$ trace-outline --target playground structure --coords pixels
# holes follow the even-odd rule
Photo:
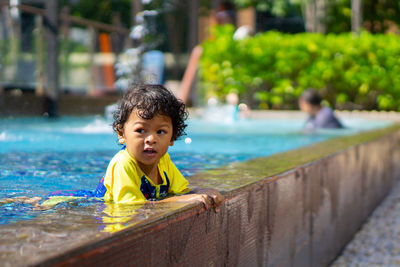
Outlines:
[[[80,95],[84,98],[116,94],[120,87],[117,63],[121,60],[125,62],[131,60],[127,55],[120,52],[129,50],[134,42],[131,37],[131,29],[123,27],[117,14],[114,14],[112,25],[102,23],[78,17],[72,16],[68,7],[64,6],[58,15],[59,8],[56,1],[28,0],[24,1],[14,0],[0,0],[0,53],[5,56],[0,57],[0,92],[5,92],[0,108],[0,114],[12,114],[13,107],[9,107],[5,99],[21,96],[25,93],[35,94],[37,102],[43,102],[44,106],[40,112],[30,113],[34,115],[49,114],[50,116],[59,114],[69,114],[58,111],[57,105],[59,97],[76,94]],[[168,81],[164,77],[152,80],[167,82],[167,86],[190,105],[199,105],[197,91],[191,89],[196,87],[196,74],[197,64],[201,54],[196,52],[199,48],[198,43],[207,38],[209,26],[216,23],[213,11],[208,15],[199,13],[199,0],[190,0],[184,6],[188,16],[187,51],[180,50],[175,47],[180,41],[170,41],[171,53],[157,53],[163,56],[156,67],[153,61],[155,53],[151,54],[151,60],[142,59],[145,67],[158,71],[159,75],[150,75],[156,77],[168,72],[172,77],[172,81]],[[238,10],[237,17],[237,25],[250,25],[255,23],[255,11],[250,9]],[[141,13],[144,4],[137,0],[131,2],[132,26],[138,26],[133,17]],[[216,10],[221,1],[212,0],[212,10]],[[74,48],[77,42],[82,46],[78,52]],[[25,111],[18,111],[14,114],[31,114]],[[29,32],[28,37],[24,37],[20,32]],[[184,76],[181,84],[180,77],[184,72]],[[160,68],[159,64],[164,64],[164,69]],[[20,102],[27,102],[21,98]],[[83,46],[86,51],[81,51]],[[27,43],[30,48],[26,49]]]
[[[57,15],[57,1],[44,1],[43,8],[22,4],[12,6],[12,2],[2,0],[0,4],[0,45],[2,56],[0,60],[0,92],[2,96],[0,103],[0,114],[7,115],[38,115],[47,114],[52,117],[61,114],[101,114],[105,106],[115,101],[117,93],[117,78],[114,72],[115,63],[121,59],[127,61],[132,60],[125,54],[119,53],[112,48],[113,38],[122,43],[121,50],[129,51],[135,40],[130,29],[123,27],[119,24],[111,25],[76,17],[69,15],[69,7],[63,7],[61,13]],[[155,51],[146,55],[142,50],[139,57],[143,57],[143,67],[162,76],[164,71],[164,64],[163,53]],[[32,47],[29,51],[23,51],[21,31],[23,30],[21,16],[28,17],[34,25],[29,39]],[[79,37],[80,41],[84,41],[87,51],[71,53],[72,40],[74,35]],[[91,101],[90,97],[101,98],[98,109]],[[154,82],[161,83],[163,79],[151,73]],[[174,64],[185,65],[184,61],[180,60]],[[191,72],[191,84],[196,72]],[[169,62],[174,61],[170,55]],[[192,38],[192,42],[196,42],[196,38]],[[75,109],[68,107],[73,105]],[[155,64],[154,59],[159,63]],[[59,99],[60,94],[63,99]]]
[[[24,1],[33,5],[23,4],[19,1],[0,0],[0,53],[5,56],[0,57],[0,91],[11,92],[15,96],[24,92],[33,93],[39,98],[44,98],[46,103],[45,111],[50,115],[56,115],[59,95],[76,94],[87,96],[112,95],[116,93],[115,81],[117,80],[114,70],[115,63],[126,58],[121,52],[133,46],[134,41],[130,35],[131,29],[123,27],[117,15],[113,18],[113,25],[101,23],[71,15],[68,7],[63,7],[59,13],[58,1]],[[189,24],[191,29],[188,36],[188,50],[198,44],[198,0],[188,1],[186,6],[191,14]],[[172,53],[164,53],[165,59],[159,61],[172,69],[177,75],[177,70],[182,71],[187,63],[186,55],[179,55]],[[134,6],[141,1],[132,1],[132,14],[139,14],[143,6]],[[155,69],[154,64],[150,64],[156,53],[152,53],[150,61],[144,58],[145,67]],[[71,53],[77,42],[81,49]],[[21,32],[28,33],[28,38],[21,35]],[[158,66],[158,72],[163,73]]]
[[[22,91],[34,92],[37,98],[44,99],[44,111],[50,116],[56,116],[59,93],[73,93],[95,95],[99,93],[113,93],[115,80],[113,66],[115,57],[111,50],[111,33],[122,39],[128,44],[129,29],[116,25],[110,25],[76,17],[70,15],[66,6],[59,15],[57,1],[44,1],[44,8],[42,8],[21,4],[12,7],[8,1],[0,1],[0,8],[1,13],[0,28],[4,38],[0,39],[2,43],[2,55],[0,74],[0,87],[5,91],[17,89],[14,95],[20,95]],[[70,53],[70,36],[73,25],[85,28],[87,35],[87,52],[83,55],[75,55]],[[18,12],[35,21],[31,37],[34,41],[33,50],[29,52],[21,51],[21,16]],[[89,71],[74,72],[70,64],[74,62]],[[70,81],[82,79],[81,73],[88,75],[79,86],[71,86]],[[58,39],[63,43],[63,50],[59,48]],[[97,42],[100,53],[96,53]]]
[[[92,97],[115,94],[117,77],[114,68],[116,62],[127,57],[119,52],[132,47],[133,41],[130,37],[131,29],[123,27],[117,14],[114,14],[112,25],[77,17],[71,15],[68,7],[63,7],[59,13],[58,1],[25,0],[0,0],[0,53],[4,56],[0,57],[0,92],[12,92],[13,97],[26,92],[33,93],[39,98],[45,98],[44,112],[51,115],[57,113],[57,104],[59,95],[74,94]],[[208,31],[209,25],[216,24],[213,11],[209,15],[199,14],[199,0],[190,0],[185,5],[185,11],[188,15],[187,51],[172,49],[177,41],[170,41],[171,53],[163,53],[164,70],[159,73],[169,72],[173,77],[170,89],[181,95],[190,104],[194,105],[198,104],[196,90],[191,90],[196,84],[196,65],[188,61],[188,54],[196,51],[199,43],[208,37]],[[244,25],[250,25],[255,23],[255,11],[250,9],[238,10],[237,17],[237,26]],[[143,8],[141,1],[132,1],[131,14],[138,14]],[[215,11],[221,1],[213,0],[211,8]],[[81,49],[72,53],[77,41]],[[179,80],[185,70],[185,74],[181,86]],[[193,53],[192,58],[199,59],[199,54]],[[0,106],[0,110],[6,110],[8,106]],[[24,37],[21,32],[29,35]],[[132,25],[136,26],[134,22],[132,17]],[[178,93],[181,88],[184,93]],[[166,78],[161,80],[166,83]],[[4,114],[10,112],[0,112]]]
[[[110,25],[72,16],[69,13],[69,9],[65,6],[59,16],[57,10],[57,1],[45,1],[45,9],[27,5],[18,5],[18,11],[28,17],[33,17],[34,24],[32,36],[35,41],[29,64],[26,63],[27,53],[21,50],[21,21],[19,17],[13,18],[12,13],[14,7],[10,7],[7,0],[0,3],[2,30],[2,35],[9,38],[3,38],[3,54],[9,57],[4,56],[2,61],[3,69],[1,73],[2,85],[5,89],[15,87],[29,88],[34,89],[36,95],[51,94],[49,90],[55,91],[54,87],[58,87],[59,76],[51,71],[58,70],[57,56],[60,58],[63,69],[61,74],[65,80],[69,80],[70,63],[77,56],[70,53],[70,36],[74,26],[84,27],[82,31],[86,33],[87,51],[85,57],[91,74],[87,85],[89,95],[94,94],[97,89],[109,91],[113,89],[114,77],[112,66],[115,59],[111,49],[111,35],[118,37],[128,47],[130,30],[119,25]],[[24,68],[36,74],[29,79],[21,79],[21,71],[24,66],[30,65],[31,68]],[[95,71],[99,67],[103,81],[96,81]],[[62,50],[57,46],[57,37],[62,41],[64,46]],[[97,42],[100,54],[96,53]],[[6,42],[9,44],[7,52]]]

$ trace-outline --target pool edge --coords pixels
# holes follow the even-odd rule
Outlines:
[[[257,265],[294,264],[327,265],[348,241],[366,218],[389,191],[391,186],[399,177],[400,170],[394,164],[400,156],[395,150],[400,146],[400,125],[396,124],[392,126],[355,135],[351,137],[341,137],[296,150],[282,153],[266,158],[252,160],[248,162],[256,162],[272,160],[268,166],[277,160],[287,159],[290,152],[294,158],[300,158],[296,151],[306,151],[332,146],[322,154],[312,154],[311,158],[300,164],[297,160],[294,167],[284,166],[262,174],[258,180],[239,187],[228,193],[220,212],[204,211],[199,205],[185,208],[176,213],[141,226],[129,228],[101,241],[82,248],[78,248],[61,255],[42,261],[39,266],[80,264],[85,265],[109,265],[115,257],[139,264],[159,264],[182,265],[189,264],[195,255],[203,257],[196,259],[199,267],[205,264],[223,265],[238,264],[250,261]],[[344,199],[344,203],[352,203],[349,189],[338,189],[346,183],[363,197],[357,200],[359,207],[349,209],[353,211],[358,209],[357,218],[353,221],[346,219],[347,215],[339,214],[338,207],[347,208],[338,199]],[[161,253],[159,259],[141,258],[133,253],[124,252],[130,248],[134,252],[137,248],[152,248]],[[352,181],[342,169],[339,183],[331,173],[338,169],[334,166],[341,166],[362,180]],[[335,228],[340,228],[338,220],[333,218],[341,218],[348,223],[339,238],[335,238]],[[384,168],[373,161],[377,158],[384,160]],[[322,240],[334,240],[331,246],[322,245]],[[375,181],[374,176],[384,177],[385,182]],[[374,190],[368,187],[368,183],[378,183]],[[361,200],[372,196],[370,201],[363,204]],[[363,166],[367,169],[360,174],[359,166]],[[333,143],[340,145],[338,149],[332,149]],[[378,150],[377,155],[373,156],[370,150]],[[282,199],[282,191],[289,195]],[[352,161],[356,166],[345,166]],[[294,212],[290,212],[285,207],[292,207]],[[280,241],[277,231],[283,236]],[[277,221],[282,223],[278,230]],[[300,220],[293,226],[292,221]],[[326,184],[321,187],[321,180]],[[248,227],[243,226],[247,220]],[[363,137],[355,141],[355,137]],[[283,249],[283,254],[278,252]]]

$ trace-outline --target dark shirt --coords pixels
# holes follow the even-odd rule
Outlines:
[[[305,127],[306,129],[325,128],[343,128],[343,126],[334,114],[332,109],[328,107],[324,107],[314,116],[310,116],[306,122]]]

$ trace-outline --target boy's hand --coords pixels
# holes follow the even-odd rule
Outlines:
[[[30,204],[34,205],[38,204],[42,197],[36,197],[18,196],[20,197],[8,198],[4,198],[0,200],[0,204],[17,203],[21,203],[21,204],[25,203],[26,204]]]
[[[179,196],[170,197],[160,201],[161,202],[201,202],[203,203],[205,208],[208,209],[212,208],[217,212],[219,211],[219,207],[221,204],[224,198],[217,190],[213,189],[201,189],[193,191],[195,192],[194,194],[190,194]]]
[[[198,189],[197,191],[196,189],[196,194],[198,194],[202,196],[207,200],[202,202],[206,205],[206,209],[210,208],[214,208],[217,213],[219,211],[219,207],[224,199],[223,195],[220,194],[218,190],[212,189]]]

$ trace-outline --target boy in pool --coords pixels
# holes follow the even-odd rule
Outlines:
[[[51,193],[43,202],[41,197],[30,198],[26,197],[2,199],[0,204],[15,202],[30,204],[34,205],[36,209],[48,209],[62,202],[84,197],[104,197],[105,201],[117,203],[142,204],[147,201],[164,199],[160,202],[186,202],[199,201],[205,204],[206,208],[212,207],[217,208],[223,198],[217,190],[209,189],[201,189],[192,192],[197,194],[186,194],[191,191],[188,186],[188,182],[172,162],[167,152],[169,147],[183,134],[186,126],[185,121],[187,114],[184,103],[176,98],[170,91],[161,85],[135,85],[128,90],[120,102],[114,116],[113,128],[116,132],[120,143],[124,147],[110,160],[105,176],[101,181],[94,192],[85,190],[59,191]],[[174,196],[167,198],[170,194]]]
[[[311,130],[319,128],[343,128],[341,123],[334,114],[332,109],[328,107],[324,107],[321,105],[322,99],[316,90],[310,88],[305,90],[300,97],[299,102],[299,106],[302,111],[308,113],[309,117],[306,122],[305,127],[306,130]]]
[[[104,200],[119,203],[143,203],[149,200],[162,199],[169,195],[175,195],[162,201],[202,201],[206,206],[219,204],[222,196],[215,190],[204,190],[196,194],[183,195],[190,192],[187,181],[172,162],[167,152],[169,147],[183,134],[186,126],[185,121],[187,114],[184,103],[176,98],[170,91],[161,85],[138,85],[129,89],[120,102],[118,108],[114,114],[113,129],[117,132],[119,143],[124,146],[112,159],[109,164],[103,181],[105,188]]]

